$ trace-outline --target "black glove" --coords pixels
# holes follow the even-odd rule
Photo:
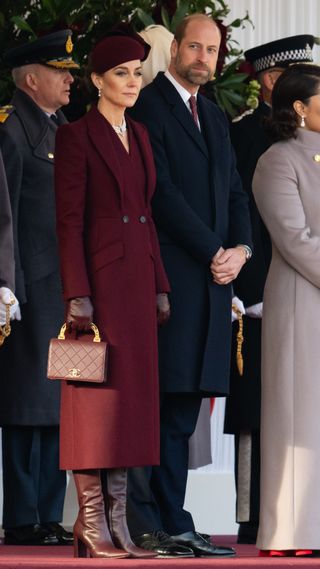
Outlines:
[[[169,319],[170,315],[170,305],[168,295],[167,293],[159,293],[156,298],[157,314],[157,319],[158,325],[162,325],[166,323]]]
[[[91,302],[90,297],[78,297],[68,301],[67,306],[67,312],[66,319],[67,325],[71,330],[84,331],[90,330],[91,325],[93,317],[93,307]]]

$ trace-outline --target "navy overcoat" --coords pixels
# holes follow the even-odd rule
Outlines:
[[[231,285],[223,286],[213,283],[209,267],[212,258],[220,247],[231,247],[241,243],[251,245],[250,223],[246,196],[242,189],[230,142],[227,120],[217,105],[198,94],[198,109],[201,125],[201,133],[197,127],[187,107],[175,88],[163,73],[159,73],[152,84],[143,89],[133,111],[133,116],[147,126],[154,152],[157,174],[157,184],[153,205],[153,213],[158,231],[162,256],[171,285],[171,319],[159,334],[160,382],[162,392],[183,392],[224,395],[228,393],[229,383],[231,328]]]

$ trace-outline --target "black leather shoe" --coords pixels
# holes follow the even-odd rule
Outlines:
[[[201,537],[207,541],[209,541],[210,544],[211,542],[211,535],[209,534],[204,533],[200,532],[197,532]]]
[[[230,557],[235,555],[235,550],[232,548],[221,546],[217,546],[213,545],[210,541],[205,540],[200,534],[194,531],[190,531],[177,535],[170,536],[170,539],[175,543],[191,548],[194,553],[195,557]]]
[[[58,539],[54,534],[38,524],[30,524],[28,525],[5,529],[4,534],[4,545],[58,545]]]
[[[65,530],[58,522],[47,522],[49,523],[45,523],[41,524],[41,527],[45,529],[51,534],[52,534],[57,538],[59,546],[60,545],[73,545],[73,533]]]
[[[138,546],[144,549],[154,551],[159,558],[181,558],[194,557],[194,553],[188,546],[180,545],[174,542],[170,536],[161,530],[146,533],[133,538],[133,542]]]

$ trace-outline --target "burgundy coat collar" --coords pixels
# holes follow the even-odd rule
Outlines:
[[[119,187],[120,194],[123,195],[124,191],[124,180],[122,174],[121,164],[114,148],[109,129],[105,128],[105,122],[106,120],[95,105],[89,111],[85,117],[88,130],[88,134],[97,151],[110,170],[113,174]],[[147,136],[144,127],[126,115],[127,124],[131,127],[138,143],[145,169],[147,182],[146,187],[146,200],[153,194],[155,183],[153,158],[151,148],[148,142]]]

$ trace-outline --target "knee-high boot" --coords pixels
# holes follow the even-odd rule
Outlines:
[[[126,514],[127,488],[127,469],[109,469],[104,471],[106,474],[106,489],[104,489],[106,503],[108,508],[108,515],[110,531],[115,544],[129,553],[130,557],[139,558],[148,558],[155,557],[157,554],[152,551],[138,547],[132,542],[127,525]]]
[[[116,548],[112,540],[107,523],[105,512],[105,507],[102,489],[100,470],[73,471],[78,498],[79,506],[79,513],[73,529],[74,535],[74,547],[75,557],[114,558],[119,558],[128,557],[128,552]]]

